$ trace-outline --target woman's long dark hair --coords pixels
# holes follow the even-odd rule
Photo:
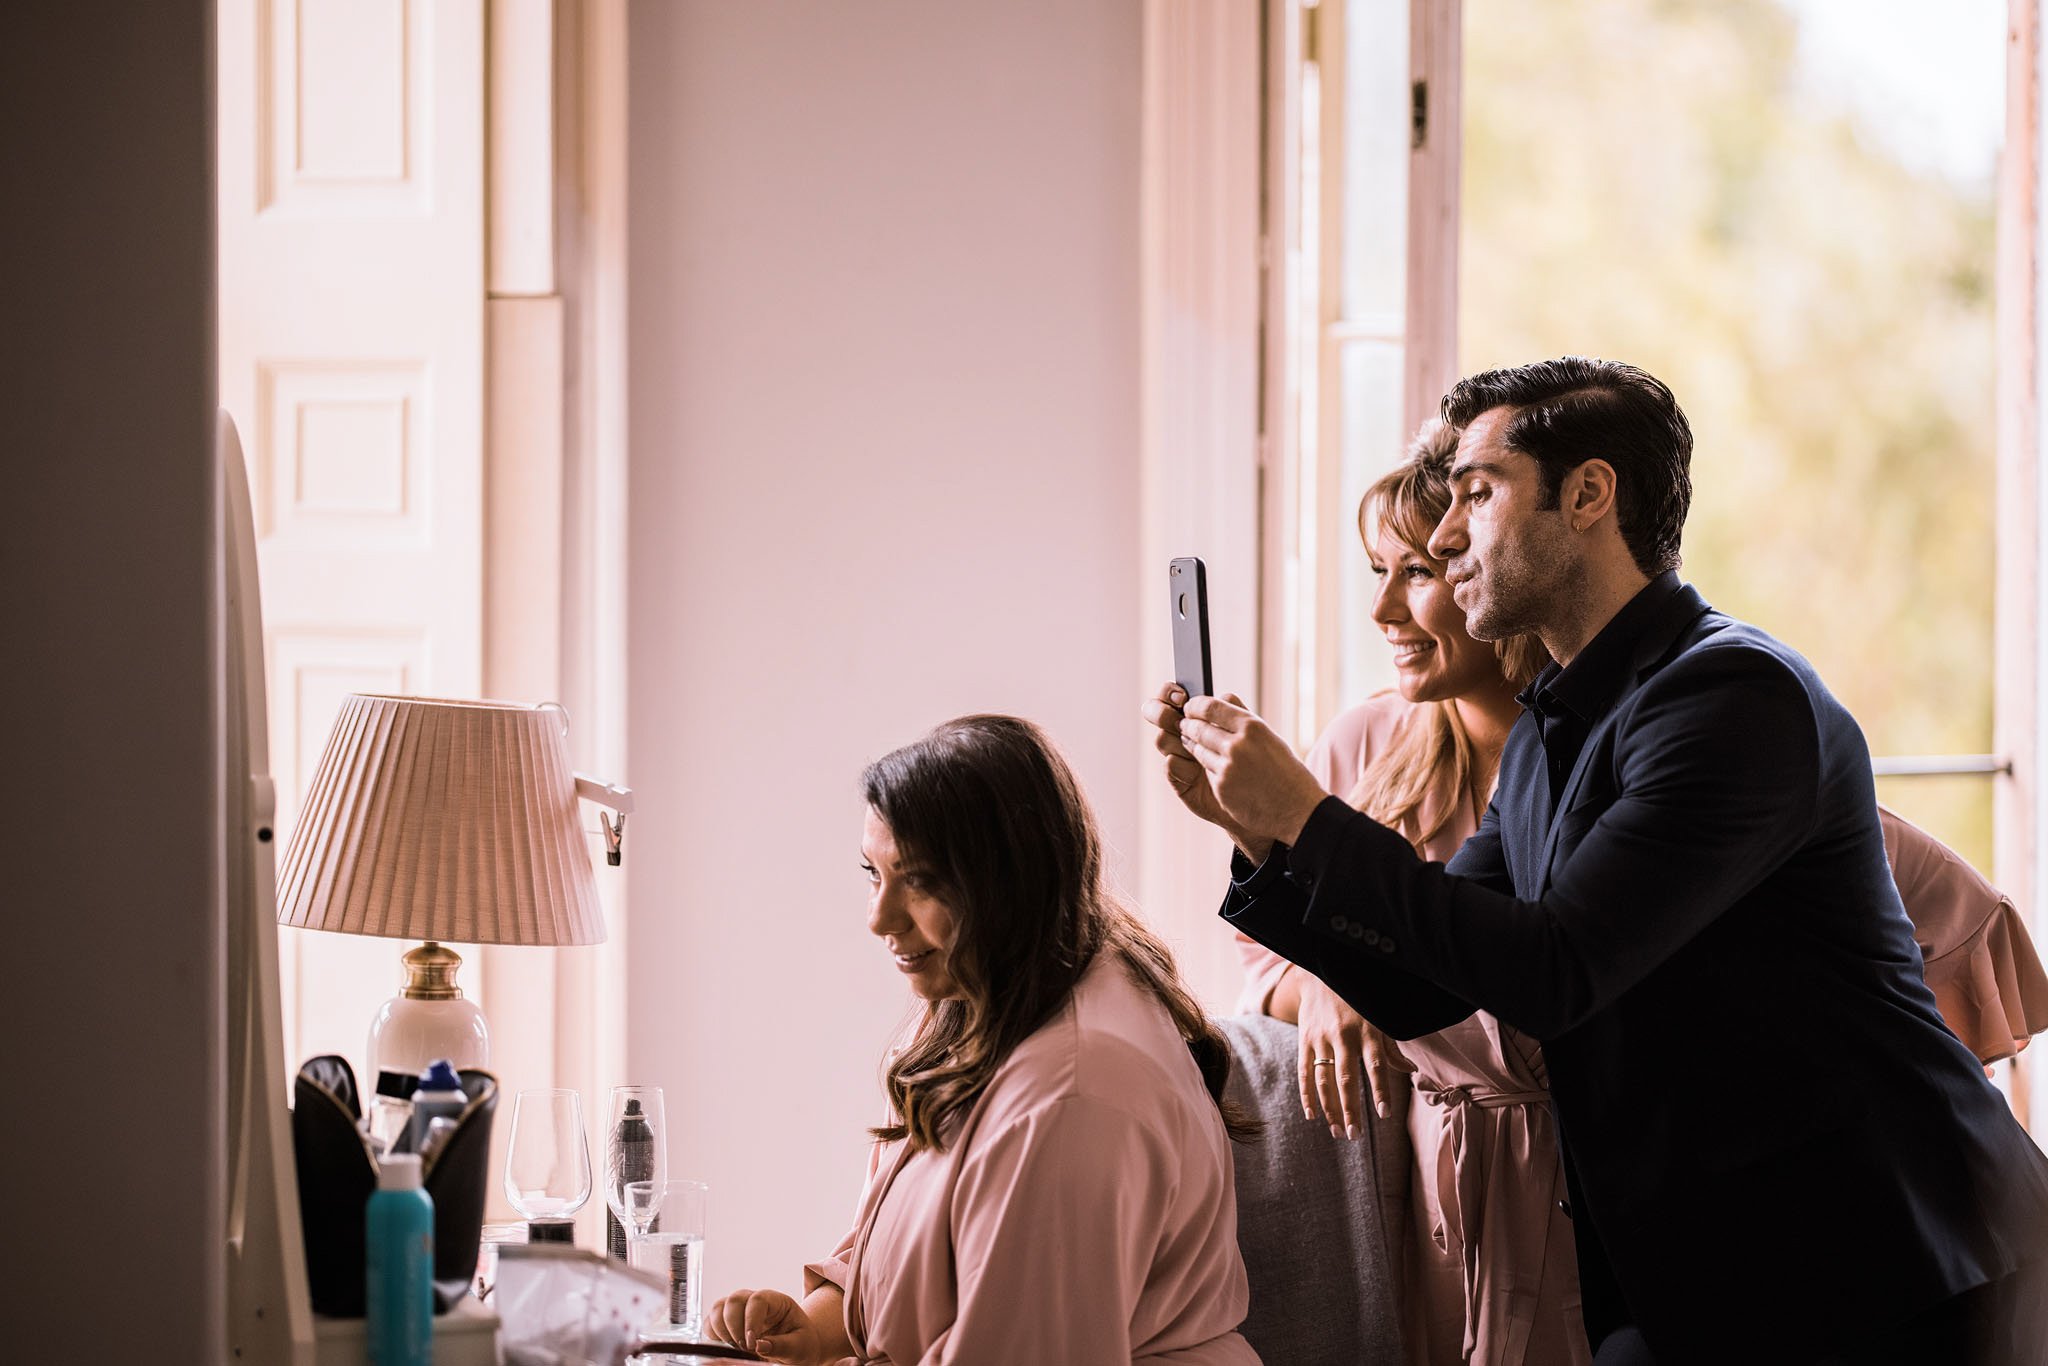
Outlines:
[[[914,1148],[943,1149],[950,1122],[965,1115],[1011,1052],[1066,1004],[1081,976],[1103,951],[1113,953],[1166,1008],[1191,1053],[1233,1139],[1249,1139],[1257,1127],[1221,1098],[1231,1061],[1226,1041],[1182,982],[1168,947],[1104,889],[1102,845],[1091,810],[1067,764],[1038,726],[1011,716],[977,715],[952,720],[868,766],[862,778],[866,801],[887,826],[903,856],[931,873],[956,923],[946,962],[960,995],[929,1004],[914,1037],[887,1067],[886,1088],[900,1121],[873,1131],[885,1141],[907,1138]]]

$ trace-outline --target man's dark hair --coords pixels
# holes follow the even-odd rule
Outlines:
[[[1481,372],[1459,381],[1444,398],[1440,410],[1447,425],[1461,430],[1489,410],[1505,406],[1513,410],[1502,429],[1503,444],[1534,459],[1540,468],[1547,509],[1558,506],[1563,475],[1589,459],[1603,459],[1617,471],[1616,507],[1618,527],[1639,569],[1652,576],[1678,565],[1681,534],[1691,498],[1689,466],[1693,440],[1689,424],[1668,386],[1640,368],[1618,362],[1581,357],[1566,358]]]

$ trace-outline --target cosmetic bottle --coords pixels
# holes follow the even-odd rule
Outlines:
[[[407,1151],[412,1107],[411,1096],[417,1088],[418,1080],[414,1075],[385,1070],[379,1072],[365,1124],[374,1156],[381,1159],[386,1153]]]
[[[366,1212],[367,1355],[370,1366],[431,1366],[433,1306],[433,1203],[421,1184],[421,1160],[416,1154],[391,1154],[380,1163],[377,1190],[371,1195]]]
[[[654,1136],[638,1098],[626,1100],[626,1108],[610,1140],[611,1161],[615,1171],[608,1179],[622,1187],[628,1182],[650,1180],[653,1176],[653,1156]],[[625,1230],[617,1214],[607,1210],[607,1243],[609,1256],[618,1261],[627,1261],[629,1248]]]
[[[467,1097],[461,1089],[459,1078],[448,1060],[440,1059],[431,1063],[412,1094],[407,1140],[403,1150],[418,1153],[423,1152],[432,1121],[436,1118],[459,1119],[467,1104]]]

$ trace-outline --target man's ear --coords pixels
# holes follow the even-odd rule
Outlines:
[[[1585,461],[1567,474],[1560,492],[1560,501],[1574,530],[1584,530],[1594,525],[1603,517],[1614,511],[1617,488],[1616,472],[1607,461],[1598,458]]]

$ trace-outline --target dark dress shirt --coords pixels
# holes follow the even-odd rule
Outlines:
[[[1544,1042],[1592,1340],[1634,1321],[1662,1362],[1798,1359],[2038,1260],[2048,1228],[2048,1165],[1969,1052],[1942,1024],[1886,860],[1863,733],[1802,657],[1764,633],[1713,611],[1672,573],[1651,581],[1570,665],[1538,676],[1504,751],[1496,795],[1475,835],[1446,866],[1422,862],[1403,838],[1332,797],[1255,871],[1241,856],[1222,913],[1232,925],[1320,978],[1396,1039],[1438,1031],[1482,1007]]]

